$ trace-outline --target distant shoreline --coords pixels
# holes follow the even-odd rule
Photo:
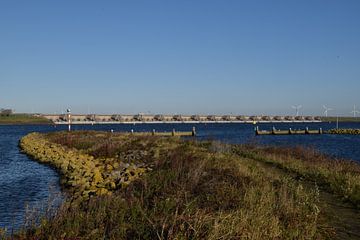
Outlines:
[[[323,117],[321,118],[322,122],[336,122],[338,120],[340,122],[360,122],[360,117],[337,117],[339,118],[335,117]]]
[[[12,114],[8,116],[0,115],[0,125],[51,125],[52,123],[51,121],[45,118],[32,115],[33,114]]]
[[[0,126],[3,125],[48,125],[59,124],[40,116],[36,116],[32,114],[22,113],[14,114],[8,116],[0,116]],[[339,122],[360,123],[360,117],[339,117],[337,120],[337,117],[322,117],[320,122],[335,122],[338,120]],[[91,124],[114,124],[115,122],[94,122]],[[72,122],[72,124],[90,124],[89,122]],[[125,122],[121,124],[131,124],[135,123],[138,124],[143,122]],[[236,123],[249,123],[251,122],[230,121]],[[153,123],[164,123],[160,121],[158,122],[146,122],[150,124]],[[206,123],[203,121],[198,122],[188,122],[191,123]],[[213,123],[222,123],[222,121],[217,121]],[[257,121],[257,123],[262,123],[262,121]],[[205,122],[208,124],[213,122]],[[297,123],[297,120],[292,122]],[[178,123],[176,122],[168,122],[171,123]],[[288,124],[290,122],[283,122]],[[67,124],[66,122],[60,124]],[[118,124],[120,122],[116,122]]]
[[[32,122],[0,122],[0,126],[18,126],[33,125],[54,125],[50,122],[51,123],[46,123]]]

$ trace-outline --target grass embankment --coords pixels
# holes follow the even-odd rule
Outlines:
[[[332,159],[314,150],[304,149],[300,147],[294,148],[290,148],[266,147],[262,148],[250,146],[238,146],[234,148],[234,152],[243,157],[244,157],[272,164],[298,176],[315,182],[330,189],[333,192],[338,194],[355,205],[360,209],[360,164],[347,160],[338,160]]]
[[[184,141],[178,138],[167,138],[93,132],[75,132],[69,133],[62,132],[43,135],[33,134],[24,138],[21,144],[24,150],[35,158],[53,165],[61,171],[63,182],[71,191],[69,198],[55,215],[41,221],[41,225],[18,233],[16,239],[62,239],[80,237],[86,239],[262,239],[320,239],[330,235],[329,228],[323,220],[317,190],[308,190],[296,181],[288,177],[276,174],[260,167],[257,162],[232,153],[232,147],[215,143],[199,143],[192,141]],[[144,169],[145,174],[129,180],[131,173],[125,176],[123,166],[133,166]],[[95,173],[100,173],[99,179],[95,180]],[[92,193],[82,197],[87,190]],[[72,195],[78,200],[73,202]]]
[[[0,125],[4,125],[31,124],[51,124],[51,121],[43,117],[40,117],[29,114],[12,114],[8,116],[2,115],[0,115]]]
[[[360,117],[337,117],[339,118],[335,117],[321,117],[321,120],[324,122],[337,122],[335,121],[344,122],[360,122]]]

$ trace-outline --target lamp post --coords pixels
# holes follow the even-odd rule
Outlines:
[[[68,124],[68,130],[70,133],[71,129],[71,110],[69,109],[67,109]]]

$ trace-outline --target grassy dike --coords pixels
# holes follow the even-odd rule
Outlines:
[[[61,181],[68,193],[68,198],[55,215],[42,219],[40,226],[33,226],[16,233],[14,239],[70,239],[74,238],[87,239],[323,239],[332,238],[335,233],[322,208],[317,187],[306,187],[300,182],[283,172],[272,171],[260,164],[266,158],[284,168],[306,173],[300,165],[308,166],[308,160],[291,156],[291,161],[285,162],[286,153],[260,149],[251,147],[225,145],[214,142],[198,142],[190,140],[186,141],[176,137],[137,136],[113,133],[80,131],[68,133],[62,132],[43,134],[33,133],[24,137],[20,144],[24,151],[38,161],[53,165],[61,174]],[[342,186],[353,187],[357,182],[344,182]],[[350,167],[341,169],[353,174]],[[326,164],[330,170],[331,162],[324,160]],[[282,162],[275,160],[277,156],[281,157]],[[336,172],[335,176],[339,176],[343,173]]]
[[[43,117],[33,116],[35,115],[29,114],[12,114],[8,116],[0,115],[0,125],[13,125],[32,124],[51,124],[51,121]]]
[[[324,122],[337,122],[335,121],[344,122],[360,122],[360,117],[321,117],[321,120]]]

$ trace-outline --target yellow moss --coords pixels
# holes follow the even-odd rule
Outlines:
[[[119,164],[118,161],[117,163],[115,159],[114,162],[112,164],[113,168],[115,169],[119,168]]]
[[[114,182],[108,182],[106,185],[107,188],[111,190],[117,189],[116,188],[116,183]]]
[[[108,171],[112,171],[113,170],[113,166],[109,164],[106,165],[106,170]]]
[[[107,189],[103,188],[98,188],[96,192],[97,195],[104,195],[108,194],[109,191]]]
[[[85,200],[94,195],[112,194],[110,192],[118,188],[115,182],[119,181],[121,186],[123,187],[127,185],[132,181],[136,179],[145,172],[145,168],[137,168],[134,166],[130,166],[118,175],[118,173],[112,174],[113,171],[118,171],[120,166],[118,159],[110,158],[97,159],[81,151],[74,149],[69,150],[61,145],[49,142],[40,133],[31,133],[21,139],[20,144],[23,151],[38,161],[51,164],[60,171],[63,176],[62,183],[71,187],[74,194],[74,198],[81,198],[81,200]]]

